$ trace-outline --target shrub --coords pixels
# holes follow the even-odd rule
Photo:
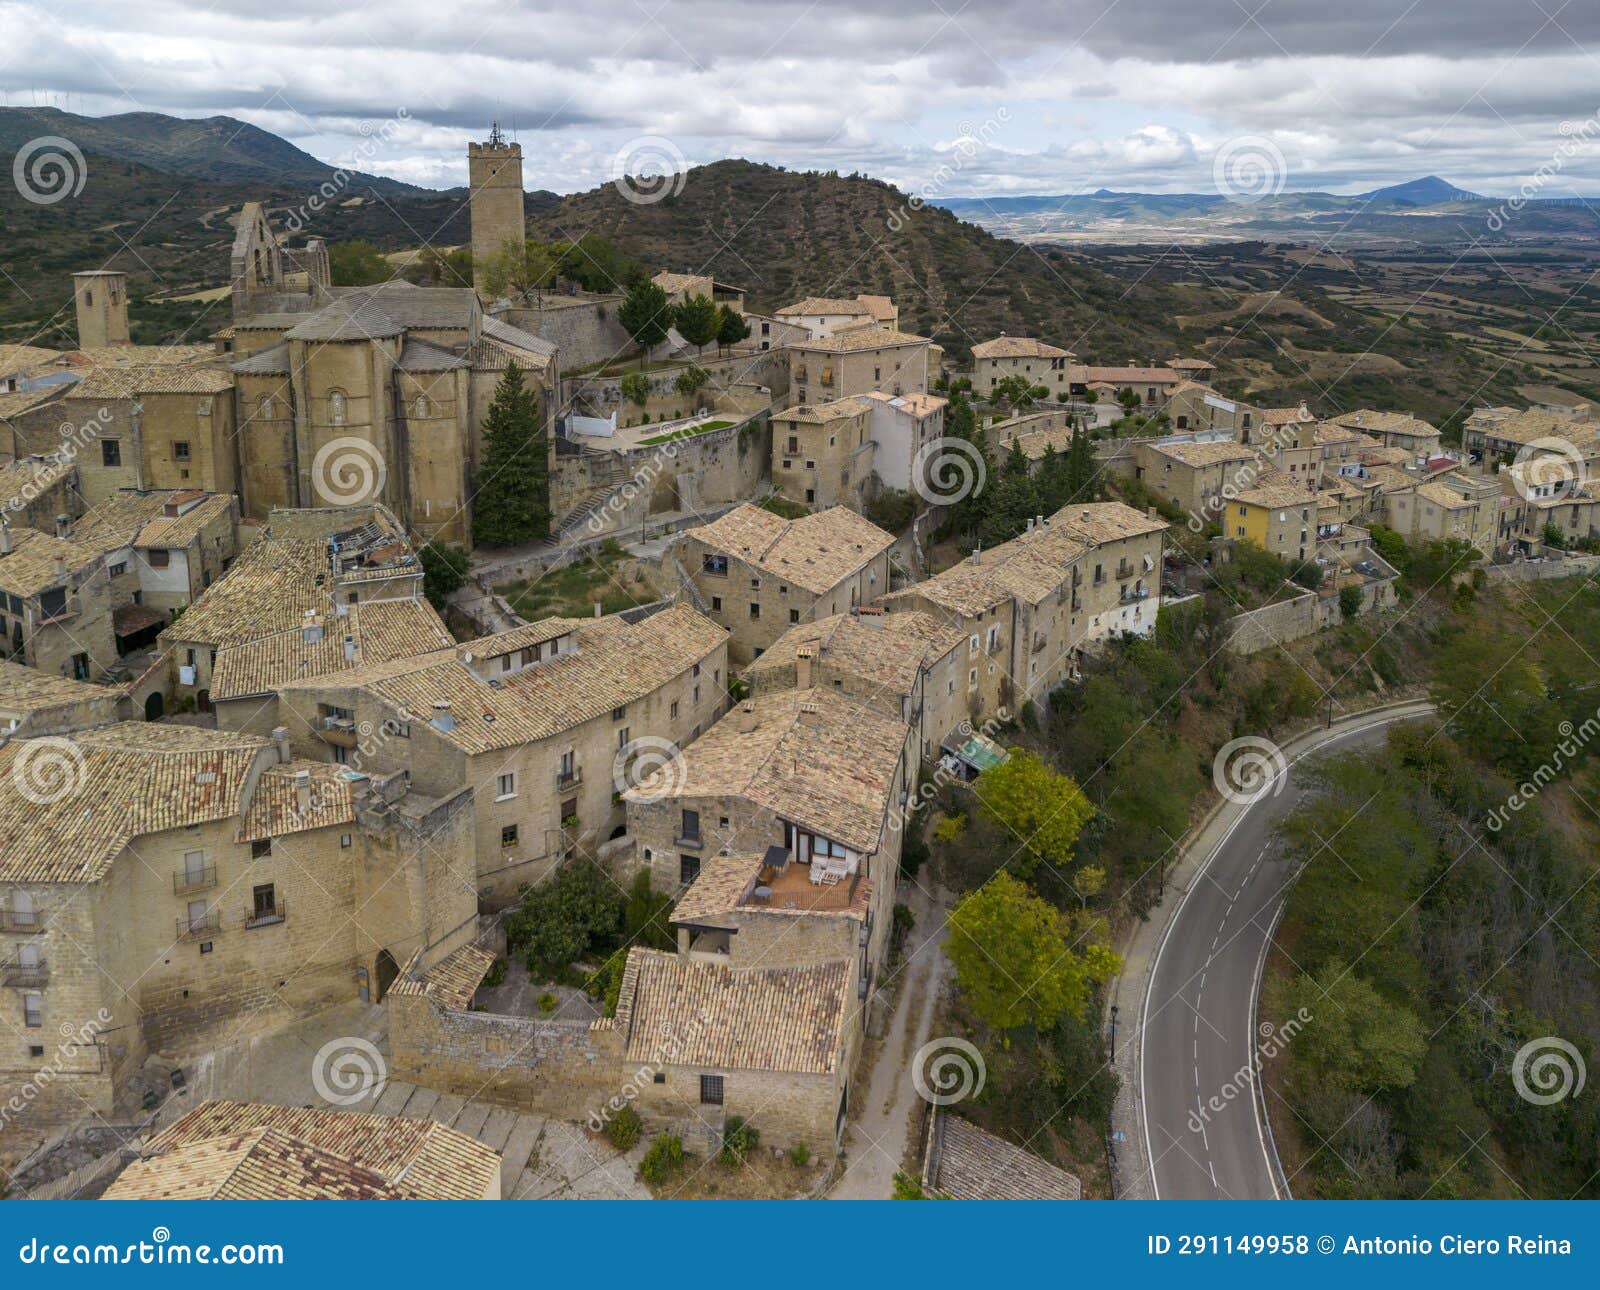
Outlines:
[[[681,1139],[674,1134],[661,1134],[654,1139],[644,1155],[638,1169],[639,1179],[652,1186],[660,1186],[683,1169],[685,1160]]]
[[[795,1146],[789,1153],[790,1160],[797,1167],[804,1167],[810,1163],[811,1155],[809,1149],[803,1142]]]
[[[547,1014],[553,1012],[558,1005],[558,998],[552,993],[547,991],[540,994],[537,999],[537,1006],[540,1012]]]
[[[726,1165],[742,1166],[759,1145],[760,1132],[741,1117],[730,1116],[723,1134],[721,1158]]]
[[[1359,613],[1362,605],[1362,595],[1360,587],[1347,586],[1340,589],[1339,596],[1339,602],[1341,613],[1346,620],[1356,617]]]
[[[497,957],[483,980],[482,984],[487,987],[494,987],[503,984],[506,978],[508,967],[506,959],[502,957]]]
[[[632,1105],[626,1105],[606,1125],[606,1134],[612,1146],[621,1151],[625,1151],[633,1147],[639,1140],[642,1134],[642,1122],[637,1112]]]

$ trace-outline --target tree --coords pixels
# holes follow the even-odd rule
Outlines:
[[[1296,1065],[1312,1069],[1352,1093],[1367,1093],[1410,1086],[1429,1046],[1422,1022],[1412,1010],[1383,996],[1342,962],[1334,958],[1313,975],[1301,974],[1280,991],[1277,1003],[1281,1015],[1307,1019],[1292,1040]]]
[[[1346,621],[1359,615],[1363,601],[1361,588],[1354,585],[1342,587],[1339,592],[1339,604],[1342,616]]]
[[[685,341],[699,349],[709,344],[717,338],[719,319],[717,306],[710,297],[700,294],[686,296],[673,310],[674,325]]]
[[[1137,393],[1130,387],[1125,387],[1117,391],[1116,398],[1118,402],[1123,408],[1125,415],[1132,415],[1140,405],[1140,399]]]
[[[993,1029],[1004,1031],[1026,1026],[1048,1029],[1064,1016],[1083,1017],[1094,986],[1107,980],[1121,968],[1117,956],[1103,945],[1092,941],[1078,949],[1062,914],[1009,874],[1001,871],[984,887],[965,896],[951,913],[946,951],[955,968],[957,985],[976,1016]]]
[[[424,595],[436,610],[443,612],[450,596],[466,582],[470,565],[470,558],[464,549],[456,545],[431,541],[419,548],[418,555],[424,571]]]
[[[750,336],[750,326],[740,314],[729,306],[725,305],[719,310],[716,338],[719,346],[726,348],[738,344]]]
[[[619,309],[619,322],[641,348],[640,362],[642,366],[650,348],[658,344],[667,337],[672,314],[665,291],[661,287],[646,279],[641,279],[631,286]]]
[[[500,379],[484,421],[484,455],[475,483],[471,526],[475,544],[490,546],[507,546],[546,538],[550,528],[549,469],[547,436],[539,411],[537,396],[524,385],[522,372],[513,361]]]
[[[527,301],[552,284],[556,274],[556,261],[549,249],[537,241],[509,239],[489,257],[483,268],[483,284],[486,294],[492,298],[507,297]]]
[[[523,955],[530,973],[541,977],[563,970],[592,949],[603,949],[615,941],[621,921],[624,901],[614,882],[594,864],[580,863],[563,868],[547,883],[528,892],[521,906],[506,920],[508,952]]]
[[[575,241],[555,242],[549,248],[555,257],[558,276],[573,282],[586,291],[608,293],[626,290],[631,284],[648,277],[642,264],[620,251],[601,235],[592,231],[585,233]]]
[[[1052,769],[1037,755],[1023,748],[1012,749],[1006,761],[980,775],[973,788],[983,814],[1002,828],[1022,849],[1012,867],[1025,876],[1042,860],[1057,868],[1064,868],[1071,860],[1078,833],[1096,812],[1074,779]]]
[[[1547,523],[1544,530],[1543,539],[1545,545],[1559,551],[1565,547],[1566,541],[1563,531],[1554,523]]]
[[[624,375],[620,384],[621,393],[625,399],[643,408],[648,402],[651,392],[651,384],[648,377],[641,372],[629,372]]]
[[[336,242],[329,247],[329,271],[332,284],[338,286],[361,286],[382,283],[394,276],[391,264],[373,243],[363,240]]]
[[[710,382],[710,375],[706,370],[696,365],[692,365],[680,372],[674,381],[674,388],[679,394],[689,397],[696,394]]]
[[[1067,501],[1074,503],[1096,500],[1097,492],[1095,484],[1097,471],[1089,431],[1078,424],[1074,429],[1067,456]]]
[[[432,246],[427,246],[417,261],[422,282],[427,285],[454,287],[470,287],[472,283],[472,259],[470,247],[459,247],[446,252]]]
[[[1023,375],[1009,375],[994,383],[991,392],[991,398],[1018,413],[1032,407],[1038,402],[1049,397],[1048,387],[1033,382]]]

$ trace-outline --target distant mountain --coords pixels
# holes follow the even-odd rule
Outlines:
[[[1460,188],[1434,174],[1419,179],[1376,189],[1359,195],[1360,200],[1372,202],[1398,202],[1421,206],[1439,205],[1459,201],[1486,201],[1490,199]]]
[[[274,134],[225,115],[191,120],[146,111],[102,117],[88,117],[50,108],[0,108],[0,154],[12,155],[31,140],[45,135],[70,139],[83,153],[171,175],[219,183],[264,183],[279,189],[287,185],[318,185],[333,180],[338,168],[315,158]],[[383,177],[350,171],[340,190],[367,190],[387,195],[428,194],[432,191]]]

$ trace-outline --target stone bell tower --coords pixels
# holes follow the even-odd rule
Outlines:
[[[482,297],[484,265],[510,241],[521,243],[526,238],[524,212],[521,150],[519,143],[507,141],[497,122],[492,126],[488,141],[469,143],[469,196],[474,285]]]
[[[79,347],[85,349],[98,348],[130,343],[126,274],[118,271],[93,270],[73,274],[73,280]]]

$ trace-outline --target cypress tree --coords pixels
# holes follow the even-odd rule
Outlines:
[[[550,527],[548,439],[539,412],[537,396],[525,386],[521,370],[511,362],[497,386],[484,422],[484,454],[476,480],[471,526],[474,544],[488,546],[516,545],[549,537]]]

